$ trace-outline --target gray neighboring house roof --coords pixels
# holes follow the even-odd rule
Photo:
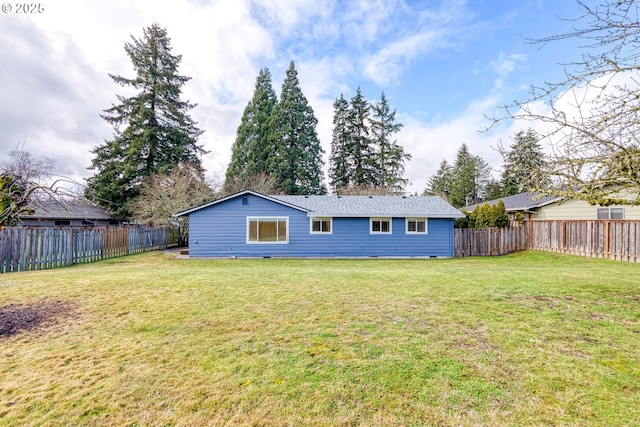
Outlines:
[[[268,196],[248,190],[214,201],[174,215],[175,216],[183,216],[230,199],[249,194],[264,198],[299,210],[306,211],[308,216],[347,217],[375,217],[379,216],[396,217],[427,216],[433,218],[460,218],[464,216],[459,210],[454,208],[440,197],[436,196],[370,196],[298,195],[294,196],[288,195],[274,195]]]
[[[87,202],[71,201],[61,201],[50,199],[52,200],[41,200],[30,204],[29,208],[33,209],[33,213],[27,213],[19,215],[19,219],[31,219],[54,220],[60,219],[71,220],[111,220],[112,218],[108,212],[102,208]]]
[[[486,202],[465,207],[468,212],[472,212],[476,206],[481,206],[487,203],[491,206],[497,204],[501,199],[503,202],[507,211],[507,212],[526,211],[544,206],[561,200],[561,198],[557,196],[540,196],[539,194],[527,192],[523,192],[523,193],[492,200]]]

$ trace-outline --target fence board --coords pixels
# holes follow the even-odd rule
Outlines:
[[[454,257],[502,255],[519,250],[531,249],[631,262],[640,262],[640,221],[628,220],[578,220],[566,221],[530,221],[528,225],[519,227],[472,229],[454,229]]]
[[[574,221],[531,221],[531,240],[530,244],[533,249],[598,258],[603,258],[631,262],[640,262],[640,221],[632,220],[576,220]]]
[[[165,248],[177,245],[177,231],[163,227],[96,227],[92,228],[70,227],[0,227],[0,273],[47,269],[81,263],[91,262],[103,259]]]
[[[505,227],[507,228],[459,229],[454,229],[454,257],[479,256],[486,256],[503,255],[520,250],[524,250],[529,248],[528,227]]]

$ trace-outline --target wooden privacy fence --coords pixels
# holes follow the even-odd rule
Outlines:
[[[178,231],[165,227],[97,227],[91,228],[69,227],[0,227],[0,273],[20,271],[47,269],[88,262],[147,251],[163,249],[178,244]]]
[[[626,220],[601,220],[583,221],[532,221],[528,224],[531,234],[530,248],[539,250],[580,255],[590,257],[611,259],[632,262],[640,262],[640,221]]]
[[[458,228],[454,229],[454,257],[503,255],[520,250],[529,249],[529,229],[526,227],[507,227],[505,228],[484,228],[480,229],[466,228]]]
[[[502,255],[519,250],[531,249],[632,262],[640,262],[640,221],[628,220],[572,220],[560,221],[541,220],[530,221],[519,227],[474,229],[454,229],[454,257]]]

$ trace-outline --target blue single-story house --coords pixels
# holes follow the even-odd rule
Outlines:
[[[463,217],[462,213],[439,197],[425,196],[309,196],[265,195],[247,190],[174,215],[189,216],[189,257],[452,257],[454,253],[453,223],[456,218]]]

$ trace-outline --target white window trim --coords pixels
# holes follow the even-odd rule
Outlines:
[[[319,234],[328,235],[333,234],[333,218],[331,217],[311,217],[309,223],[310,230],[310,234]],[[330,226],[330,230],[329,232],[323,231],[313,231],[313,221],[315,220],[329,220]]]
[[[370,223],[369,228],[370,234],[382,234],[386,235],[388,234],[392,234],[392,227],[393,219],[390,217],[370,217]],[[380,231],[373,231],[373,227],[372,225],[374,221],[389,221],[389,230],[388,232]]]
[[[290,231],[289,222],[289,216],[247,216],[246,219],[246,243],[252,245],[268,245],[289,244],[289,229]],[[250,235],[249,237],[250,227],[250,221],[255,220],[275,220],[277,221],[283,219],[286,221],[286,241],[265,242],[255,241],[250,241]]]
[[[424,217],[408,217],[406,218],[405,219],[405,232],[406,234],[415,235],[423,235],[428,234],[428,218]],[[425,230],[424,232],[414,231],[409,231],[408,227],[408,223],[411,221],[424,221],[425,225]]]

